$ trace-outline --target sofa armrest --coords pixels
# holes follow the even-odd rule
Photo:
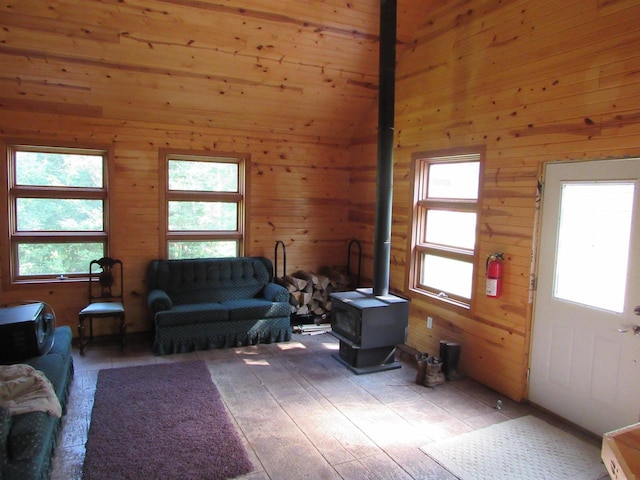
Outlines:
[[[173,304],[169,296],[165,291],[159,289],[155,289],[150,291],[148,295],[147,300],[148,305],[154,313],[165,310],[169,310],[172,308]]]
[[[289,294],[288,290],[284,287],[272,282],[265,285],[263,292],[264,298],[270,301],[275,302],[289,302]]]
[[[9,452],[8,439],[12,424],[11,415],[9,409],[5,408],[0,408],[0,478],[1,476],[1,467],[7,464],[9,456]]]

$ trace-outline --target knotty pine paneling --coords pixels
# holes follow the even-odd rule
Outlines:
[[[262,135],[251,136],[246,132],[174,126],[159,123],[125,122],[59,115],[46,115],[29,112],[8,112],[0,109],[0,137],[5,140],[43,141],[67,145],[101,145],[112,149],[110,176],[110,253],[124,261],[125,274],[127,318],[130,332],[142,332],[151,330],[151,321],[146,304],[146,269],[149,261],[160,256],[159,207],[163,195],[158,189],[158,158],[160,149],[209,154],[213,152],[234,152],[249,155],[248,240],[245,254],[266,256],[274,261],[274,244],[279,239],[286,243],[287,270],[316,270],[325,265],[345,264],[348,234],[344,227],[347,221],[349,181],[347,168],[348,154],[346,146],[337,142],[333,146],[290,137],[284,140],[276,136]],[[4,278],[0,303],[5,304],[22,299],[37,299],[47,301],[56,311],[58,323],[71,325],[75,332],[77,324],[77,313],[86,301],[86,283],[59,281],[43,284],[9,286]],[[96,334],[116,334],[116,322],[95,321]],[[7,225],[6,212],[0,212],[1,223]]]
[[[245,0],[218,2],[171,0],[130,0],[126,2],[63,0],[23,0],[0,5],[0,61],[2,65],[0,103],[4,109],[116,119],[124,121],[153,122],[278,134],[282,139],[292,136],[308,136],[316,141],[349,140],[367,108],[375,101],[377,86],[377,56],[379,3],[375,0],[312,2]],[[401,0],[398,7],[399,48],[408,48],[421,17],[428,7],[423,0]]]
[[[350,209],[348,213],[348,224],[350,237],[359,241],[362,247],[361,278],[362,286],[372,287],[371,281],[373,274],[373,259],[375,232],[376,182],[377,148],[375,135],[354,144],[349,147],[351,163],[350,188]],[[373,104],[360,130],[367,131],[371,130],[377,121],[377,112]],[[352,261],[357,261],[355,255]]]
[[[411,48],[399,56],[396,74],[396,146],[394,154],[394,197],[392,255],[405,261],[391,263],[391,288],[402,292],[411,299],[408,345],[437,355],[441,338],[462,342],[462,367],[468,375],[516,400],[525,399],[532,308],[529,289],[532,251],[535,244],[534,231],[537,184],[544,162],[606,158],[640,155],[638,140],[640,133],[640,54],[638,50],[640,4],[636,1],[570,0],[566,2],[512,0],[508,1],[474,0],[463,3],[452,2],[433,4],[416,34]],[[486,150],[481,206],[478,269],[473,310],[460,311],[408,291],[405,284],[408,273],[411,184],[411,155],[416,152],[482,145]],[[349,215],[353,234],[372,231],[366,225],[375,213],[375,199],[361,193],[375,190],[374,162],[375,154],[375,124],[373,120],[362,125],[350,149],[354,172],[351,192],[359,192]],[[484,296],[484,264],[487,254],[502,250],[506,257],[503,295],[497,300]],[[434,317],[433,329],[426,329],[426,315]],[[366,262],[367,274],[371,275],[371,262]]]

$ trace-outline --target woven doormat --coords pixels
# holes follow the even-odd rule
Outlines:
[[[607,473],[600,459],[600,452],[598,448],[533,416],[525,416],[452,438],[423,446],[421,449],[445,468],[462,480],[528,480],[539,479],[596,480]]]

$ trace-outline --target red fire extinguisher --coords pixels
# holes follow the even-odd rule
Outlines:
[[[492,253],[487,259],[486,266],[486,296],[492,298],[496,298],[500,296],[502,287],[503,263],[504,259],[502,252]]]

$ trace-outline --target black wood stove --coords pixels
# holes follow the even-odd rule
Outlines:
[[[370,373],[397,368],[401,365],[395,361],[396,346],[406,341],[409,307],[407,300],[389,293],[389,279],[392,207],[394,119],[395,95],[396,0],[380,0],[379,98],[378,103],[378,144],[376,221],[373,288],[331,294],[332,300],[332,332],[340,341],[339,353],[336,358],[357,374]]]
[[[339,352],[336,358],[357,374],[372,373],[401,367],[395,360],[396,345],[405,343],[408,314],[408,301],[393,295],[375,296],[372,289],[359,289],[355,291],[332,293],[332,334],[340,340]]]

